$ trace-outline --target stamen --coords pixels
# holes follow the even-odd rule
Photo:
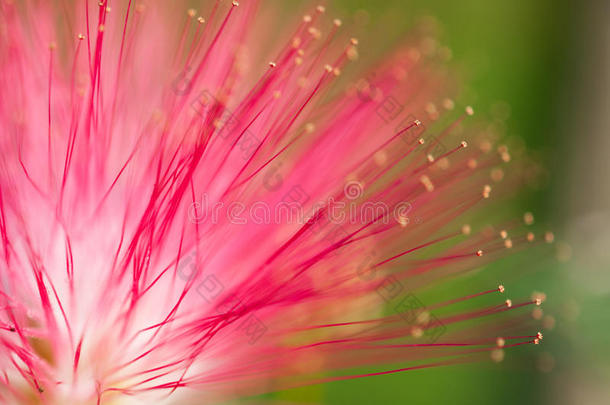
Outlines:
[[[483,191],[482,196],[483,194],[483,198],[488,199],[490,196],[491,191],[491,187],[489,185],[485,185]]]
[[[448,110],[453,110],[455,106],[455,105],[454,101],[448,98],[445,98],[442,103],[444,108]]]
[[[493,170],[492,168],[491,174],[490,176],[493,181],[497,183],[498,182],[502,181],[504,177],[504,171],[500,168],[494,168]]]
[[[424,186],[426,190],[426,191],[430,192],[434,191],[434,185],[430,179],[427,175],[423,175],[420,177],[420,181]]]
[[[504,351],[501,349],[495,349],[491,351],[490,356],[492,360],[493,361],[497,363],[502,362],[505,356]]]

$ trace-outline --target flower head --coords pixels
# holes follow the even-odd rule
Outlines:
[[[526,228],[534,217],[481,228],[477,218],[484,208],[520,187],[525,173],[517,166],[507,169],[511,154],[467,106],[457,107],[457,82],[444,65],[445,53],[426,32],[414,32],[399,50],[357,80],[358,41],[347,36],[340,20],[325,16],[325,7],[318,7],[291,26],[258,16],[256,1],[204,3],[204,13],[167,4],[79,2],[67,9],[49,3],[1,1],[0,124],[2,131],[0,169],[0,371],[0,396],[4,403],[117,403],[154,400],[181,403],[192,396],[211,400],[293,386],[486,359],[501,360],[505,349],[543,340],[523,316],[523,307],[541,304],[543,297],[510,301],[503,285],[425,302],[420,295],[509,253],[552,237],[535,238]],[[379,370],[360,375],[352,369],[367,365]]]

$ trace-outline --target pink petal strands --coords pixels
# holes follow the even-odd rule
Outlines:
[[[509,169],[510,151],[476,125],[473,107],[456,105],[457,82],[417,33],[406,38],[402,47],[382,61],[366,79],[357,80],[358,40],[347,35],[348,26],[318,7],[292,25],[254,16],[266,4],[253,1],[208,1],[199,11],[167,2],[20,2],[0,0],[0,402],[12,404],[57,404],[184,403],[190,398],[211,401],[294,386],[482,360],[502,360],[505,350],[543,340],[522,308],[541,304],[543,297],[507,300],[504,285],[424,303],[419,294],[527,246],[554,241],[551,233],[533,236],[533,218],[498,224],[499,231],[489,232],[476,226],[478,209],[512,194],[523,180],[521,170]],[[352,370],[363,365],[375,370],[365,374]]]

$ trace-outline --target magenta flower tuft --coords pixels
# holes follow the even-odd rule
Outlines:
[[[358,40],[349,37],[340,20],[327,17],[323,6],[287,25],[256,1],[209,1],[199,12],[170,2],[49,2],[0,0],[0,402],[7,404],[94,404],[211,402],[301,385],[482,360],[502,360],[505,349],[543,340],[525,307],[540,305],[545,295],[510,301],[500,283],[462,295],[452,294],[449,282],[505,255],[553,239],[552,234],[534,236],[531,213],[517,221],[504,218],[500,202],[528,181],[531,171],[511,162],[509,150],[469,106],[458,106],[459,83],[445,66],[449,51],[438,44],[425,24],[411,32],[396,52],[368,71],[358,65]],[[487,228],[477,225],[484,214],[499,222]]]

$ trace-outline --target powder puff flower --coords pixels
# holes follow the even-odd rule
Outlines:
[[[415,30],[397,50],[365,73],[358,60],[358,41],[321,7],[287,25],[255,1],[208,1],[197,11],[168,2],[49,2],[1,0],[0,13],[0,399],[7,404],[96,404],[210,402],[300,385],[490,359],[501,360],[507,348],[539,343],[542,337],[523,308],[542,304],[544,295],[510,301],[500,283],[463,295],[452,293],[451,282],[511,252],[554,238],[525,228],[534,221],[529,213],[522,222],[502,218],[500,201],[517,191],[528,172],[511,163],[510,150],[473,115],[474,110],[453,100],[460,87],[443,62],[445,51],[427,32]],[[495,226],[479,226],[488,213]]]

